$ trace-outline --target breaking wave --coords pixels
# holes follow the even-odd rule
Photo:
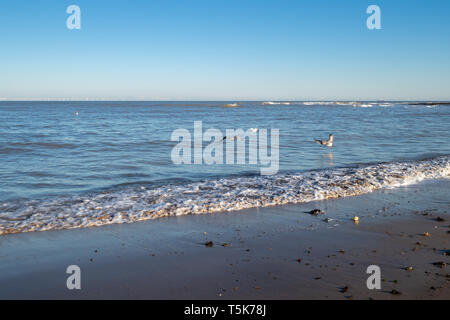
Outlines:
[[[231,177],[177,185],[167,185],[151,188],[143,186],[103,192],[92,195],[17,202],[0,203],[0,234],[5,234],[98,226],[119,223],[128,223],[153,219],[160,217],[210,213],[228,211],[235,211],[249,208],[291,204],[365,194],[383,188],[391,188],[411,184],[430,179],[450,179],[450,156],[443,156],[426,160],[385,163],[349,168],[342,168],[294,173],[287,173],[270,176],[251,176]]]
[[[299,102],[281,102],[269,101],[267,102],[262,102],[261,105],[293,105],[316,106],[343,106],[358,107],[367,108],[376,106],[383,107],[391,107],[395,105],[395,103],[385,102],[367,102],[353,101],[355,102],[349,101],[321,101]]]

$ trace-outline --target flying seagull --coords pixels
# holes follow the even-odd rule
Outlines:
[[[321,140],[315,139],[314,141],[319,144],[325,146],[329,147],[333,147],[333,140],[334,142],[333,134],[329,134],[329,139],[327,140]]]

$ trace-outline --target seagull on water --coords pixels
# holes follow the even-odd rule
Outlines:
[[[334,139],[333,134],[329,134],[329,139],[327,140],[321,140],[315,139],[314,141],[319,144],[323,146],[332,147],[333,147],[333,143]]]

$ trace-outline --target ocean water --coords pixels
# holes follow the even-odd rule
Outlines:
[[[223,102],[0,102],[0,234],[93,226],[115,223],[126,223],[172,215],[201,214],[254,207],[293,203],[355,195],[431,179],[450,178],[450,106],[443,105],[435,106],[413,105],[405,102],[379,103],[298,102],[284,103],[240,102],[238,108],[226,108]],[[193,133],[194,121],[203,121],[203,131],[213,127],[225,133],[225,129],[276,128],[280,129],[279,146],[279,172],[272,176],[260,176],[260,165],[174,165],[170,154],[177,142],[171,140],[171,133],[177,129],[186,129]],[[315,138],[326,139],[329,133],[334,133],[335,143],[334,148],[325,148],[313,142]]]

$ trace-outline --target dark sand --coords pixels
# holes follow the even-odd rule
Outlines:
[[[443,261],[450,264],[449,257],[445,254],[450,248],[450,181],[437,181],[349,198],[220,214],[166,218],[145,222],[85,229],[65,230],[0,236],[0,299],[36,298],[41,299],[101,299],[114,298],[137,299],[411,299],[450,299],[449,267],[440,268],[432,263]],[[82,272],[82,289],[70,291],[66,287],[66,267],[73,264],[80,265]],[[368,265],[380,265],[383,282],[381,290],[368,290],[366,285]],[[326,211],[325,215],[313,216],[305,212],[316,208]],[[361,218],[357,225],[351,219],[356,215]],[[213,247],[205,247],[205,241],[213,241]],[[444,218],[444,222],[437,222],[437,216]],[[390,294],[394,288],[400,295]],[[404,270],[412,265],[413,271]],[[327,223],[324,218],[335,219]],[[429,231],[430,237],[423,236]]]

